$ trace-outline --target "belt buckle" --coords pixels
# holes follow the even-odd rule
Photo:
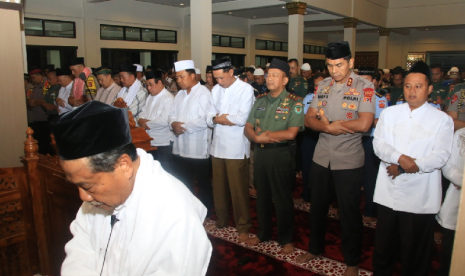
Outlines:
[[[266,146],[264,144],[260,144],[260,147],[263,148]]]

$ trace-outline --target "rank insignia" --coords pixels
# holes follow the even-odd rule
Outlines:
[[[345,103],[342,103],[342,108],[346,108],[347,107],[347,103],[343,102]]]
[[[327,101],[323,101],[322,104],[323,107],[327,105]]]
[[[330,87],[326,86],[328,87],[323,87],[322,92],[323,93],[328,94],[330,89]]]
[[[349,109],[351,109],[355,110],[357,108],[355,104],[349,104],[348,108],[349,106]]]
[[[349,78],[347,84],[348,87],[351,87],[353,82],[353,78]]]
[[[453,104],[458,98],[458,96],[456,95],[454,95],[451,100],[451,104]]]
[[[374,89],[372,88],[366,88],[362,91],[364,91],[364,102],[371,102],[372,100],[372,98],[374,94]]]
[[[353,118],[353,113],[352,112],[348,112],[346,115],[346,118],[351,119]]]
[[[302,110],[302,106],[294,106],[294,111],[295,109],[296,114],[301,114]],[[282,118],[285,119],[285,117]]]

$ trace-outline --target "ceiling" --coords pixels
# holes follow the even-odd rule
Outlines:
[[[136,1],[147,2],[157,4],[170,6],[177,7],[189,7],[190,5],[190,0],[138,0]],[[228,2],[239,1],[241,0],[212,0],[212,3]]]

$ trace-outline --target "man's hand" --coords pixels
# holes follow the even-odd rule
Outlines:
[[[326,131],[324,132],[337,136],[343,134],[345,134],[344,135],[348,133],[352,134],[355,133],[351,130],[341,125],[342,122],[344,122],[344,120],[339,120],[331,123],[326,126]]]
[[[279,140],[271,138],[267,135],[271,132],[269,130],[264,132],[260,135],[255,137],[255,143],[260,144],[267,144],[279,142]]]
[[[389,178],[390,177],[392,176],[392,179],[394,179],[401,174],[400,173],[398,170],[399,166],[394,164],[391,165],[386,168]]]
[[[398,162],[400,166],[404,169],[406,173],[414,173],[419,172],[419,169],[415,162],[415,159],[405,155],[401,155],[399,158]]]
[[[82,105],[84,102],[83,103],[82,99],[78,99],[73,96],[70,96],[68,100],[68,102],[71,106],[76,107]]]
[[[229,115],[230,114],[223,114],[220,116],[219,117],[217,113],[217,117],[214,118],[213,123],[218,124],[230,126],[234,126],[235,124],[231,122],[225,117]]]
[[[52,111],[57,109],[57,106],[53,104],[44,103],[43,102],[41,106],[47,110],[48,111]]]
[[[183,127],[181,126],[185,123],[181,122],[173,122],[171,125],[174,133],[177,137],[178,136],[182,134],[187,130]]]
[[[146,119],[141,118],[138,120],[138,124],[143,128],[147,130],[151,130],[150,129],[147,124],[148,121],[151,121]]]
[[[57,104],[62,107],[65,107],[65,101],[63,99],[59,98],[57,98],[56,101]]]

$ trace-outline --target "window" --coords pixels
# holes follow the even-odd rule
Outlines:
[[[245,38],[240,37],[236,37],[217,35],[212,35],[212,46],[228,47],[237,48],[244,48],[245,46]]]
[[[326,47],[311,45],[304,45],[304,53],[313,54],[325,54],[326,50]]]
[[[245,46],[245,38],[240,37],[236,37],[217,35],[212,35],[212,46],[228,47],[237,48],[244,48]]]
[[[121,26],[104,25],[100,25],[100,38],[103,40],[115,40],[138,41],[148,42],[169,43],[177,43],[177,32],[175,31],[154,29],[149,29],[133,27]]]
[[[75,23],[73,22],[64,21],[46,20],[30,18],[25,18],[25,34],[31,36],[61,37],[68,38],[76,38]]]
[[[259,50],[265,50],[278,51],[282,51],[287,52],[288,50],[288,43],[286,42],[271,41],[265,40],[261,40],[257,39],[256,42],[256,49]]]

